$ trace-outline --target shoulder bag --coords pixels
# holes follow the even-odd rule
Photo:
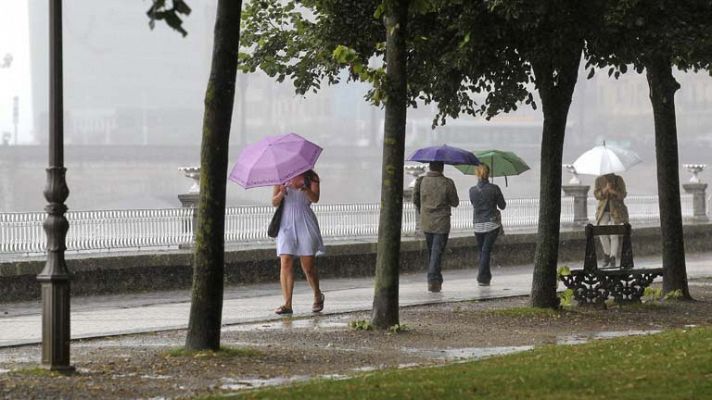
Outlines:
[[[284,198],[280,203],[275,212],[270,222],[268,227],[267,234],[270,238],[276,238],[279,232],[284,205]]]

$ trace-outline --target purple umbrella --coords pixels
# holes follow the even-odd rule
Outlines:
[[[283,183],[308,170],[313,168],[321,152],[322,148],[294,133],[276,136],[266,137],[258,142],[247,146],[242,150],[234,167],[229,176],[230,180],[235,182],[246,188],[275,185]]]
[[[456,147],[445,145],[440,146],[432,146],[419,149],[412,153],[408,159],[408,161],[414,161],[426,163],[433,162],[441,162],[452,165],[478,165],[481,163],[478,159],[472,152]]]

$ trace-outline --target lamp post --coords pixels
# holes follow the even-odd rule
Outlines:
[[[70,372],[75,369],[70,364],[70,275],[65,263],[66,237],[69,225],[64,215],[67,209],[64,203],[70,193],[66,184],[63,157],[63,110],[62,0],[49,0],[50,19],[49,36],[50,59],[49,150],[49,166],[47,170],[47,182],[44,195],[49,204],[45,208],[48,214],[43,226],[47,236],[47,262],[37,278],[41,285],[42,309],[42,354],[41,361],[42,367],[62,372]]]

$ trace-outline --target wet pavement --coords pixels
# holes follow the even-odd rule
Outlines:
[[[122,334],[152,332],[187,328],[190,305],[189,291],[166,291],[141,294],[129,294],[76,298],[72,299],[71,331],[73,339],[102,337]],[[528,295],[531,288],[531,265],[494,268],[492,286],[480,287],[476,285],[474,269],[443,271],[444,279],[442,293],[427,293],[424,273],[402,275],[400,279],[400,305],[404,306],[486,299]],[[226,288],[223,310],[223,322],[228,330],[248,329],[237,324],[264,322],[260,329],[270,329],[270,322],[281,321],[282,317],[274,314],[273,309],[283,303],[278,283],[270,283]],[[41,325],[40,306],[38,302],[0,304],[0,347],[39,343],[41,339]],[[321,315],[330,315],[371,309],[373,296],[373,278],[351,278],[347,279],[323,279],[320,285],[326,296],[325,308]],[[302,280],[296,283],[293,305],[295,313],[291,320],[294,325],[309,324],[314,320],[303,318],[313,315],[310,311],[313,298],[306,282]],[[712,277],[712,252],[687,255],[687,271],[690,278]],[[658,267],[661,261],[659,257],[636,259],[636,268]]]

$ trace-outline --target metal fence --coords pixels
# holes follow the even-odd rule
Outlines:
[[[188,208],[167,209],[73,211],[66,214],[70,227],[67,238],[67,251],[72,252],[100,252],[160,249],[174,249],[191,243],[193,236],[193,210]],[[351,239],[365,239],[377,237],[380,204],[315,204],[313,208],[317,216],[324,239],[328,241]],[[42,225],[46,217],[44,212],[25,213],[0,213],[0,256],[19,255],[36,255],[44,253],[46,248],[46,238]],[[269,206],[244,206],[226,208],[225,240],[227,244],[245,244],[270,242],[265,231],[275,209]],[[538,220],[539,200],[532,198],[508,199],[506,209],[502,214],[504,228],[509,229],[523,229],[536,227]],[[650,224],[659,221],[657,196],[628,196],[626,200],[632,224]],[[464,201],[452,211],[452,232],[470,232],[472,228],[472,208],[468,201]],[[416,214],[412,204],[405,203],[403,213],[403,235],[413,235],[416,228]],[[561,225],[573,223],[573,198],[562,196]],[[681,196],[683,217],[692,217],[692,195],[685,194]],[[589,199],[588,207],[589,219],[594,220],[596,199]]]

